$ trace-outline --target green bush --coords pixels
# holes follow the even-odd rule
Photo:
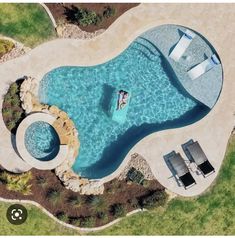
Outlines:
[[[115,204],[111,205],[111,210],[110,210],[112,215],[116,218],[119,217],[125,216],[126,214],[126,210],[124,205],[120,203]]]
[[[31,180],[32,176],[31,172],[27,172],[22,174],[12,174],[5,171],[0,174],[0,179],[5,185],[6,183],[6,188],[9,190],[22,193],[24,195],[30,195],[31,193],[31,187],[32,185],[28,183]]]
[[[108,214],[104,212],[100,211],[101,212],[97,212],[97,214],[96,214],[98,219],[102,220],[105,224],[108,220]]]
[[[102,20],[102,16],[101,16],[98,14],[96,12],[85,9],[77,9],[76,13],[74,14],[74,18],[76,19],[79,24],[80,25],[84,27],[91,25],[98,25]]]
[[[57,218],[62,221],[66,223],[70,222],[69,221],[69,217],[63,212],[58,212],[56,215]]]
[[[97,212],[100,212],[108,210],[107,209],[106,203],[105,201],[102,197],[96,196],[95,196],[92,201],[91,203],[92,207],[92,211],[93,210]]]
[[[148,180],[144,180],[142,183],[142,185],[146,188],[148,188],[150,185],[150,181]]]
[[[83,227],[93,227],[94,226],[96,221],[94,217],[88,216],[90,217],[85,217],[81,218],[80,222],[80,226]]]
[[[0,57],[1,57],[5,54],[11,51],[14,47],[14,43],[11,41],[3,39],[0,39]]]
[[[80,207],[81,206],[83,202],[81,197],[73,195],[71,196],[69,196],[67,200],[67,202],[73,206],[78,207]]]
[[[16,82],[12,84],[11,84],[7,93],[4,97],[3,105],[2,107],[2,111],[3,119],[7,128],[14,134],[15,134],[17,127],[21,121],[25,116],[24,111],[21,106],[21,100],[20,102],[19,92],[21,83],[16,83]]]
[[[133,199],[129,199],[128,202],[131,206],[132,208],[137,209],[141,206],[140,205],[139,202],[137,198],[131,198]]]
[[[110,6],[106,6],[103,12],[103,17],[108,18],[114,16],[116,13],[116,9]]]
[[[38,176],[36,178],[36,183],[42,187],[43,188],[45,188],[48,184],[46,177]]]
[[[52,188],[50,188],[47,192],[46,196],[49,201],[54,205],[59,204],[57,203],[61,202],[62,198],[62,195],[60,191],[56,189]]]
[[[166,202],[168,197],[165,191],[155,191],[149,194],[150,195],[145,196],[140,199],[141,201],[140,203],[142,208],[146,208],[149,209],[154,208],[159,206],[163,206]]]

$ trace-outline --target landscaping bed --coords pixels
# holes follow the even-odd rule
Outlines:
[[[94,32],[100,29],[106,29],[120,16],[125,12],[130,9],[140,4],[138,3],[62,3],[46,3],[52,14],[57,24],[66,23],[70,23],[77,24],[84,31],[90,32]],[[76,14],[79,9],[86,10],[87,12],[91,12],[95,13],[96,23],[94,24],[90,24],[86,26],[81,25],[75,18],[74,20],[74,14]],[[86,20],[92,20],[92,13],[91,17],[87,17]]]
[[[53,171],[44,171],[33,169],[29,173],[23,174],[23,177],[17,181],[17,176],[22,176],[8,173],[10,180],[5,180],[6,172],[1,169],[0,176],[0,197],[8,199],[22,199],[35,201],[40,204],[59,219],[65,222],[81,227],[94,227],[103,225],[119,217],[123,216],[127,213],[138,208],[148,207],[148,205],[154,206],[163,205],[167,198],[164,188],[156,180],[148,181],[144,186],[136,183],[116,180],[111,181],[105,184],[105,190],[104,194],[95,196],[89,195],[80,195],[80,194],[67,189],[62,185],[60,180],[56,177]],[[155,199],[153,203],[149,202],[149,199]],[[148,204],[146,206],[146,200]]]
[[[12,132],[14,135],[16,132],[16,130],[21,121],[25,118],[25,114],[24,111],[21,106],[21,102],[19,92],[20,94],[20,87],[23,80],[17,80],[16,82],[11,84],[4,98],[2,106],[2,112],[3,120],[8,130]]]

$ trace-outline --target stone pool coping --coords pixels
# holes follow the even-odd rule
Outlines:
[[[47,161],[42,161],[38,160],[32,156],[31,155],[28,151],[26,147],[24,137],[25,139],[25,134],[27,129],[32,123],[36,122],[41,121],[45,122],[49,124],[53,127],[53,123],[54,123],[56,119],[57,118],[49,114],[40,112],[36,112],[29,115],[22,121],[17,129],[16,136],[16,142],[17,150],[21,156],[23,160],[33,167],[42,170],[50,170],[54,169],[62,163],[66,158],[68,151],[68,146],[66,145],[60,144],[58,153],[54,159]]]
[[[235,60],[235,55],[229,47],[224,47],[225,45],[232,46],[235,35],[235,18],[234,14],[235,8],[235,4],[164,4],[142,4],[126,12],[111,25],[104,33],[93,39],[85,41],[81,40],[63,39],[59,39],[44,43],[23,56],[0,65],[0,73],[1,77],[0,86],[0,96],[4,95],[8,87],[9,83],[13,82],[24,75],[30,75],[40,80],[46,73],[54,68],[62,66],[86,66],[99,64],[111,59],[121,53],[135,38],[153,27],[170,23],[178,25],[183,25],[199,32],[208,39],[218,52],[223,66],[224,78],[223,87],[219,98],[216,104],[209,114],[199,121],[193,124],[184,127],[157,132],[150,135],[144,138],[131,149],[118,169],[112,174],[102,179],[103,183],[118,176],[131,157],[131,154],[137,153],[144,157],[149,164],[154,175],[161,184],[173,192],[183,196],[193,196],[198,195],[207,189],[214,180],[217,175],[223,159],[228,139],[234,125],[234,114],[235,106],[234,97],[235,81],[232,79],[235,74],[235,69],[232,64]],[[198,140],[216,170],[214,174],[203,180],[202,175],[197,175],[197,185],[187,190],[178,186],[172,175],[163,160],[163,156],[173,150],[179,152],[185,157],[180,145],[191,139]],[[18,155],[15,152],[12,146],[10,133],[6,128],[2,118],[0,118],[1,143],[0,158],[0,162],[10,156],[13,161],[18,159]],[[226,29],[223,28],[229,21],[229,27]]]

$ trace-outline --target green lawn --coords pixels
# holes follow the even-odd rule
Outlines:
[[[25,44],[26,46],[33,47],[43,42],[47,41],[56,37],[56,34],[52,23],[46,12],[44,10],[39,4],[29,3],[25,4],[21,3],[0,3],[0,34],[13,38]]]
[[[224,162],[215,186],[210,191],[196,199],[184,199],[178,198],[171,201],[166,208],[156,209],[155,211],[140,213],[124,219],[119,223],[106,230],[91,234],[104,235],[235,235],[235,136],[229,140],[228,148]],[[8,204],[0,203],[0,235],[74,235],[79,233],[75,231],[66,229],[55,223],[35,207],[31,206],[27,206],[29,213],[29,217],[26,223],[20,226],[15,226],[11,225],[6,221],[5,214]]]
[[[1,202],[0,205],[0,235],[55,235],[79,235],[78,231],[71,229],[67,229],[63,226],[60,225],[56,222],[55,222],[39,209],[34,206],[28,205],[23,205],[27,208],[28,212],[28,218],[24,224],[20,225],[11,225],[7,220],[5,215],[8,207],[9,207],[10,203],[5,203]]]

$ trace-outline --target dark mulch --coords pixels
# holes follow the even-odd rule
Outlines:
[[[74,6],[78,8],[81,8],[90,10],[94,11],[98,14],[102,15],[104,8],[108,6],[112,7],[116,9],[116,14],[113,16],[109,18],[105,18],[98,26],[93,25],[85,26],[87,27],[78,26],[83,30],[89,32],[93,32],[100,29],[106,29],[120,16],[128,10],[134,7],[139,5],[139,3],[62,3],[46,3],[57,23],[57,24],[61,22],[61,21],[65,22],[70,23],[67,18],[65,12],[66,8],[70,9]]]
[[[94,211],[94,206],[88,202],[85,202],[91,197],[84,195],[80,195],[80,194],[67,189],[63,186],[61,182],[55,175],[53,171],[43,171],[35,169],[31,170],[33,178],[30,182],[32,185],[32,195],[23,195],[17,192],[7,190],[5,185],[0,183],[0,196],[4,198],[11,199],[26,199],[36,201],[53,214],[55,215],[62,212],[66,214],[70,217],[70,224],[73,221],[71,220],[83,217],[91,217],[89,216],[97,217],[97,211]],[[133,183],[129,183],[125,181],[112,180],[105,185],[105,191],[103,195],[99,195],[105,202],[105,207],[107,210],[108,217],[108,221],[103,221],[99,219],[96,219],[95,226],[99,226],[104,224],[115,219],[110,211],[110,206],[117,203],[120,203],[125,205],[127,212],[131,211],[135,209],[128,201],[134,198],[139,198],[145,196],[154,191],[164,192],[164,187],[157,182],[156,180],[150,181],[147,188],[141,185]],[[47,194],[50,189],[54,189],[60,191],[61,196],[61,200],[55,205],[47,199]],[[81,206],[75,207],[67,202],[70,196],[80,197],[83,202]],[[43,186],[38,184],[37,179],[39,177],[46,179],[46,184]]]

